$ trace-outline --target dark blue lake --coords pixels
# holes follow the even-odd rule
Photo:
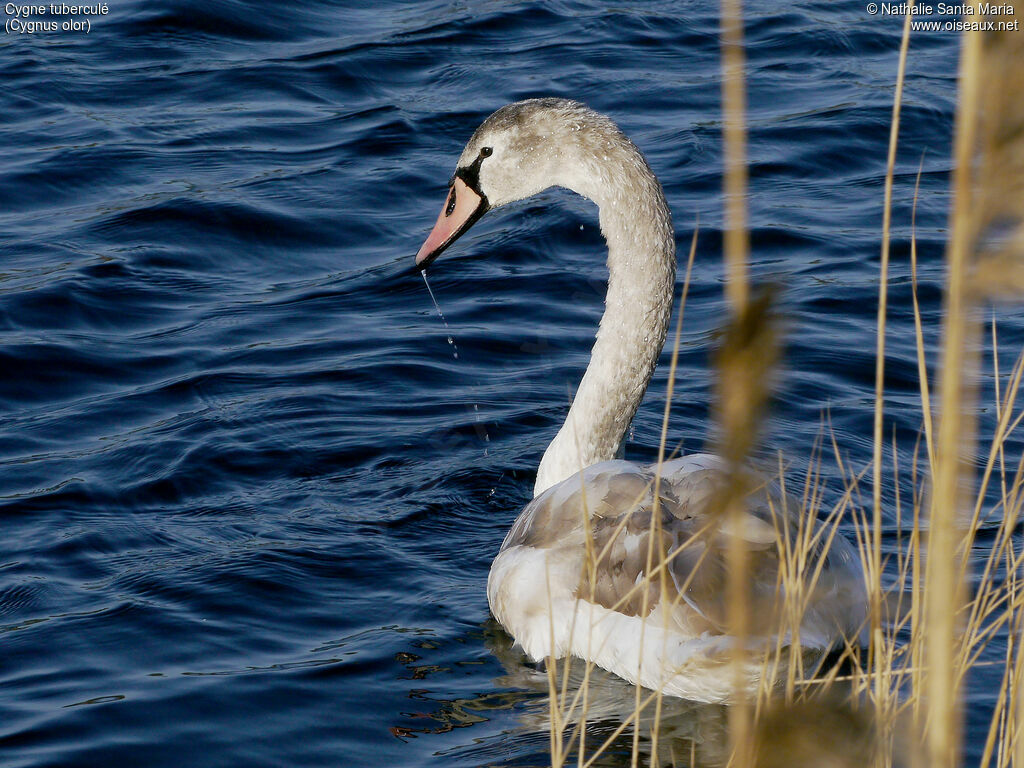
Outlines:
[[[510,523],[532,492],[533,474],[587,361],[603,300],[604,248],[593,204],[558,189],[487,216],[429,271],[448,328],[442,324],[411,261],[440,209],[459,151],[481,120],[505,102],[546,95],[576,98],[611,116],[644,152],[666,189],[683,255],[699,217],[700,239],[686,314],[669,440],[696,451],[712,436],[709,354],[726,313],[721,245],[723,163],[717,6],[698,2],[195,2],[112,1],[86,32],[10,33],[0,37],[0,708],[0,762],[5,766],[157,766],[542,765],[550,758],[542,716],[546,679],[519,657],[487,612],[486,572]],[[807,461],[826,412],[846,459],[859,467],[870,461],[876,316],[885,165],[902,19],[868,15],[860,2],[759,4],[746,15],[752,274],[779,287],[788,330],[784,369],[761,453],[782,451],[797,473]],[[921,423],[909,278],[910,213],[917,168],[922,167],[917,231],[924,330],[933,356],[939,333],[958,37],[933,31],[912,37],[896,175],[886,428],[907,467]],[[666,353],[635,422],[626,457],[656,456],[668,370]],[[975,677],[968,706],[970,760],[980,755],[1000,671]],[[1022,314],[1000,309],[1004,367],[1024,341]],[[840,470],[827,458],[822,467],[831,497],[842,491]],[[887,542],[895,531],[891,478],[886,484]]]

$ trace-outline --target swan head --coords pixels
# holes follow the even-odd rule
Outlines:
[[[610,119],[575,101],[551,98],[525,100],[504,106],[487,118],[474,133],[462,153],[449,186],[450,190],[434,227],[416,255],[416,265],[423,270],[489,210],[533,195],[551,186],[564,186],[588,196],[587,181],[593,165],[589,160],[603,149],[606,160],[610,147],[623,142],[632,147]]]

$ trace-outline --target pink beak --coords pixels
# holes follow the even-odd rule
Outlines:
[[[423,270],[485,213],[488,207],[483,197],[467,185],[460,176],[456,176],[451,186],[450,192],[433,228],[416,255],[415,262],[418,267]]]

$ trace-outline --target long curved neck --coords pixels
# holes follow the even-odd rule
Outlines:
[[[575,167],[557,182],[593,200],[599,206],[601,230],[607,240],[609,277],[606,303],[589,364],[576,393],[566,421],[548,447],[539,466],[534,491],[536,495],[594,463],[614,458],[647,388],[665,340],[672,307],[676,263],[673,228],[662,188],[637,149],[620,134],[611,154],[578,158]]]

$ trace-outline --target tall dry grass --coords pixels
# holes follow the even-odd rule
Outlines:
[[[1024,286],[1024,34],[965,32],[961,56],[944,307],[939,359],[928,359],[917,291],[917,235],[911,237],[911,268],[923,431],[908,466],[899,465],[900,451],[883,436],[886,314],[893,180],[910,28],[908,15],[903,28],[885,178],[879,290],[873,460],[869,467],[853,467],[825,420],[799,488],[787,489],[782,456],[776,480],[801,503],[779,536],[781,614],[795,639],[814,592],[816,549],[836,536],[841,521],[853,528],[869,607],[866,648],[851,639],[841,653],[826,660],[801,653],[797,643],[767,649],[759,660],[738,649],[731,664],[738,694],[732,707],[687,710],[685,738],[678,738],[678,706],[657,692],[634,688],[632,709],[588,742],[593,711],[607,712],[592,691],[593,666],[577,660],[548,660],[552,765],[757,765],[958,766],[962,761],[964,691],[967,678],[993,643],[1000,647],[1001,680],[988,730],[969,738],[983,745],[982,768],[1024,768],[1024,583],[1020,577],[1024,548],[1015,534],[1024,504],[1024,456],[1019,455],[1024,355],[1008,370],[1001,370],[998,325],[993,319],[988,336],[993,364],[995,426],[989,434],[977,435],[979,351],[984,342],[977,313],[992,297],[1015,297]],[[732,312],[718,360],[717,410],[721,450],[731,470],[730,490],[719,501],[720,514],[739,519],[750,487],[743,465],[754,445],[777,345],[769,299],[750,289],[747,276],[746,147],[741,13],[738,0],[722,0],[727,292]],[[750,633],[745,551],[739,545],[730,550],[729,625],[741,639]],[[667,449],[668,419],[683,313],[679,311],[658,462],[674,454]],[[822,463],[834,463],[845,482],[838,501],[825,509]],[[647,577],[666,597],[667,553],[649,551]],[[883,489],[892,490],[896,535],[882,555]],[[742,684],[752,665],[760,669],[761,685],[753,696]],[[684,283],[683,307],[696,245],[695,233]],[[696,721],[719,739],[695,737]],[[588,552],[587,567],[596,568],[601,552]],[[984,531],[985,546],[974,548],[979,531]],[[892,464],[882,462],[888,447]]]

